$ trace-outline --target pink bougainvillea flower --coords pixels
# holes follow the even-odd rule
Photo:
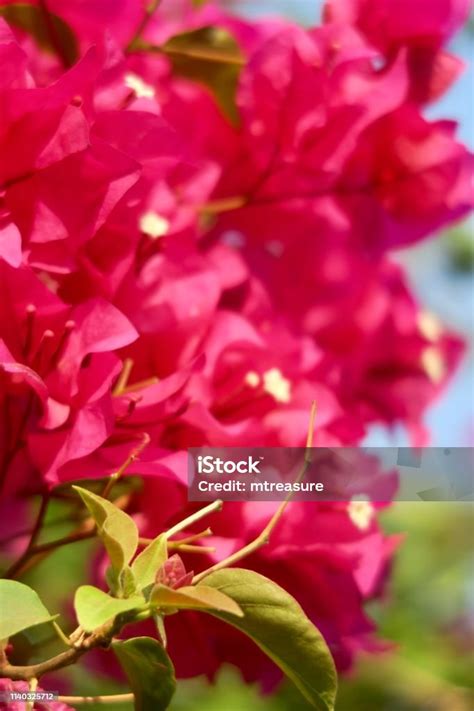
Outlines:
[[[51,166],[71,154],[83,150],[88,144],[88,129],[86,117],[78,104],[78,96],[86,93],[94,58],[92,53],[69,73],[47,88],[35,88],[26,67],[26,56],[8,33],[4,31],[0,39],[0,47],[2,66],[2,80],[0,84],[0,149],[2,156],[0,171],[0,256],[13,266],[18,266],[21,261],[21,239],[28,236],[21,234],[22,219],[16,224],[15,217],[11,215],[10,194],[14,186],[22,185],[31,178],[35,171]],[[15,74],[11,75],[8,71],[9,66],[15,67]]]
[[[264,21],[251,21],[242,17],[229,13],[218,0],[214,0],[203,3],[199,6],[191,0],[163,0],[160,4],[160,10],[154,22],[150,22],[146,35],[149,41],[161,43],[176,35],[209,27],[213,27],[226,30],[236,42],[245,54],[250,54],[257,49],[261,43],[275,34],[289,23],[277,14],[265,16]]]
[[[106,440],[114,421],[110,389],[121,368],[120,359],[112,353],[136,338],[136,331],[127,319],[109,303],[96,299],[71,309],[47,289],[28,268],[12,269],[5,265],[2,272],[2,291],[11,295],[14,283],[17,295],[14,303],[10,302],[10,313],[2,312],[0,319],[2,390],[12,409],[7,427],[2,424],[2,445],[6,458],[3,465],[5,479],[21,490],[21,476],[12,477],[16,456],[24,458],[26,451],[47,482],[55,483],[56,468],[69,459],[84,456]]]
[[[463,349],[460,339],[439,324],[429,328],[430,319],[419,308],[407,288],[400,268],[386,260],[363,257],[360,250],[346,247],[343,239],[328,245],[324,238],[328,226],[314,221],[314,226],[306,235],[307,220],[299,222],[293,205],[283,213],[277,229],[267,230],[265,224],[255,231],[253,217],[258,213],[257,208],[242,210],[238,232],[248,238],[240,250],[263,276],[276,311],[293,323],[297,323],[314,337],[320,357],[309,374],[313,387],[318,381],[328,386],[337,398],[344,417],[338,417],[329,428],[334,434],[338,432],[341,442],[355,443],[361,435],[363,425],[381,419],[390,424],[405,420],[413,429],[422,420],[424,408],[439,394],[459,360]],[[269,323],[253,298],[248,299],[243,312],[264,323]],[[224,236],[229,222],[226,218],[221,224]],[[301,249],[313,258],[301,260]],[[303,442],[304,417],[303,417],[300,437]],[[356,273],[359,278],[351,280],[350,275]],[[419,394],[415,399],[410,394],[415,391]],[[318,233],[317,242],[312,236]]]
[[[247,202],[270,201],[274,203],[300,197],[315,197],[329,191],[354,146],[359,133],[369,122],[395,108],[405,98],[407,87],[406,68],[402,59],[387,71],[376,72],[371,63],[374,52],[349,31],[331,32],[327,30],[308,32],[290,26],[263,44],[251,58],[242,75],[238,96],[243,125],[241,135],[242,145],[219,187],[219,194],[243,195]]]
[[[423,0],[414,5],[407,0],[327,0],[324,15],[327,22],[351,24],[364,34],[372,44],[383,52],[390,62],[401,48],[406,48],[408,52],[408,61],[412,86],[412,98],[421,103],[434,100],[444,93],[457,78],[463,69],[463,63],[456,57],[442,49],[449,39],[467,20],[471,6],[470,0]]]
[[[174,554],[167,559],[167,560],[157,572],[155,579],[155,583],[165,585],[174,589],[177,589],[191,584],[194,575],[193,571],[187,571],[183,562],[179,554]]]
[[[69,271],[76,246],[90,238],[104,222],[118,201],[137,179],[139,166],[126,156],[107,146],[95,146],[68,157],[57,163],[12,186],[7,192],[6,201],[15,222],[31,249],[30,264],[40,267],[47,267],[51,271]],[[68,188],[68,184],[75,184],[81,195],[80,204]]]
[[[343,414],[336,400],[323,384],[312,377],[312,372],[319,360],[318,352],[308,339],[295,340],[284,329],[267,321],[264,333],[260,333],[247,321],[231,312],[223,312],[216,318],[204,344],[206,363],[204,370],[195,374],[185,390],[191,397],[191,403],[181,420],[188,434],[180,433],[185,438],[199,439],[215,446],[225,443],[229,445],[240,443],[247,445],[276,446],[286,443],[295,446],[304,444],[307,426],[307,399],[312,392],[319,402],[318,433],[321,442],[331,442],[331,427]]]
[[[7,88],[20,88],[28,85],[29,81],[27,70],[27,56],[18,44],[10,27],[2,18],[0,21],[0,60],[2,64],[2,75],[0,79],[0,88],[3,90]]]
[[[405,1],[332,0],[323,27],[305,30],[283,21],[250,22],[231,17],[211,2],[198,10],[190,0],[164,0],[152,19],[138,0],[91,2],[48,0],[48,8],[69,23],[78,39],[79,61],[66,71],[60,57],[46,56],[23,31],[0,24],[0,403],[0,480],[4,498],[23,520],[25,497],[73,480],[107,477],[128,462],[127,474],[143,478],[143,489],[130,502],[142,535],[155,536],[195,509],[186,499],[187,449],[191,446],[304,446],[310,402],[317,400],[316,441],[319,446],[358,445],[372,423],[404,424],[416,444],[427,442],[422,420],[427,407],[448,381],[463,351],[461,341],[420,308],[388,251],[417,242],[467,214],[473,202],[469,184],[473,160],[455,138],[452,122],[426,122],[419,104],[440,94],[456,76],[460,64],[441,49],[466,15],[466,2],[437,1],[401,12]],[[292,503],[272,541],[244,563],[268,575],[292,592],[325,635],[340,669],[349,668],[358,650],[379,649],[364,603],[381,594],[397,539],[384,537],[377,523],[377,506],[360,500],[347,503]],[[235,123],[228,120],[209,88],[181,76],[166,52],[138,52],[130,41],[141,26],[146,40],[159,46],[172,35],[213,25],[234,35],[242,54]],[[246,677],[272,689],[280,675],[249,642],[219,624],[189,613],[169,619],[169,646],[180,675],[214,674],[225,660],[240,665]],[[273,513],[275,504],[235,504],[211,520],[215,555],[172,557],[157,577],[167,585],[189,583],[191,569],[202,569],[254,539]],[[369,466],[367,477],[378,495],[377,478]]]
[[[13,185],[32,175],[33,171],[46,168],[74,153],[84,150],[88,144],[88,127],[83,105],[90,93],[94,72],[97,68],[96,53],[90,52],[74,68],[47,87],[36,88],[25,80],[24,86],[7,85],[0,87],[1,102],[0,107],[1,122],[0,143],[3,158],[0,170],[0,181],[2,185]],[[14,52],[16,45],[8,45],[9,50]]]
[[[327,0],[325,10],[326,20],[353,24],[364,32],[376,46],[389,47],[395,45],[412,44],[439,46],[445,43],[467,20],[471,6],[470,0],[420,0],[414,5],[408,0]]]
[[[57,469],[71,459],[78,459],[92,452],[104,442],[112,432],[114,421],[110,389],[121,368],[120,359],[112,353],[136,338],[136,331],[127,319],[109,303],[96,300],[84,303],[71,311],[73,325],[63,351],[57,361],[54,371],[49,374],[46,380],[51,398],[72,410],[68,420],[69,429],[33,434],[30,439],[30,449],[33,459],[41,469],[49,483],[54,484]]]
[[[21,239],[21,235],[16,225],[10,221],[10,217],[8,213],[4,213],[3,215],[0,215],[0,257],[12,267],[17,267],[21,264],[22,258]]]
[[[473,159],[463,146],[455,140],[454,134],[456,127],[452,122],[442,121],[431,123],[424,120],[414,108],[406,106],[373,124],[361,138],[359,145],[348,163],[342,180],[340,204],[348,207],[356,231],[368,233],[365,226],[367,219],[382,245],[393,246],[414,242],[442,227],[446,222],[459,219],[472,208],[471,178],[473,169]],[[383,144],[383,156],[379,149]]]
[[[190,251],[181,258],[179,254],[174,258],[168,258],[163,254],[152,255],[142,270],[139,278],[124,280],[116,298],[117,305],[134,320],[134,324],[142,336],[136,347],[127,348],[126,354],[134,359],[139,377],[145,377],[152,374],[161,377],[171,374],[175,369],[186,366],[199,352],[200,345],[213,320],[221,292],[219,279],[215,270],[198,255]]]
[[[473,200],[470,187],[471,159],[465,148],[455,141],[453,125],[447,122],[428,123],[415,108],[407,103],[407,64],[401,55],[388,69],[376,70],[370,62],[370,51],[362,45],[346,54],[339,43],[331,63],[329,57],[331,45],[326,47],[324,32],[310,36],[300,30],[280,34],[265,44],[252,59],[243,74],[239,96],[242,107],[243,126],[238,138],[242,141],[241,151],[232,158],[214,194],[220,199],[240,196],[242,208],[231,215],[223,215],[224,223],[247,236],[247,231],[258,224],[269,234],[273,229],[281,233],[279,222],[291,211],[304,229],[318,219],[333,232],[344,230],[358,241],[362,237],[377,249],[418,240],[442,226],[446,221],[459,219],[471,209]],[[424,184],[429,184],[430,200],[422,205],[417,198],[422,193]],[[240,215],[251,209],[245,230],[240,229]],[[373,199],[369,211],[364,210],[364,201]],[[289,92],[296,92],[297,101],[289,100]],[[306,90],[297,91],[299,81]],[[395,218],[398,229],[390,229]],[[389,151],[378,149],[382,143]],[[307,90],[313,81],[314,91]],[[312,95],[322,98],[315,102]]]

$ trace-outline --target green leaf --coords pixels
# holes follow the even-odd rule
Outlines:
[[[154,582],[157,571],[163,565],[167,559],[167,542],[165,534],[161,534],[150,543],[136,558],[132,564],[132,571],[134,575],[137,586],[142,589]]]
[[[244,58],[236,41],[228,31],[218,27],[209,26],[177,35],[167,41],[161,48],[170,60],[175,73],[202,84],[210,90],[222,110],[232,122],[238,123],[238,112],[236,104],[236,93]]]
[[[24,3],[14,3],[9,5],[0,7],[0,17],[4,18],[8,24],[21,30],[33,37],[40,48],[53,54],[59,54],[64,60],[67,66],[72,66],[79,58],[78,44],[72,29],[58,16],[37,6]]]
[[[129,562],[135,553],[138,545],[138,529],[133,519],[106,499],[78,486],[72,487],[78,492],[96,522],[99,534],[103,542],[113,566],[117,571],[121,571]]]
[[[58,615],[52,617],[35,591],[25,584],[12,580],[0,579],[0,609],[1,613],[0,624],[0,640],[5,640],[14,635],[33,626],[51,621]]]
[[[173,665],[162,645],[152,638],[140,637],[121,642],[116,642],[111,645],[129,681],[132,690],[135,696],[135,711],[161,711],[167,708],[174,694],[176,687],[176,683]]]
[[[211,614],[231,624],[249,636],[282,670],[295,684],[311,705],[320,711],[333,711],[337,687],[337,676],[331,655],[321,634],[308,618],[294,598],[272,581],[259,574],[249,570],[233,568],[212,573],[204,579],[205,586],[213,588],[231,597],[240,606],[244,613],[242,618],[233,617],[221,612],[212,611]],[[202,586],[198,583],[197,590]]]
[[[231,615],[242,616],[243,612],[239,606],[232,598],[216,589],[205,585],[195,586],[184,586],[176,590],[160,584],[154,587],[151,593],[150,600],[151,607],[179,609],[210,610],[225,612]]]
[[[136,583],[134,575],[132,570],[130,566],[126,565],[121,571],[119,575],[118,584],[118,597],[128,598],[134,595],[138,592]]]
[[[82,628],[87,632],[91,632],[122,613],[134,610],[141,607],[146,603],[142,596],[136,595],[127,599],[123,599],[115,598],[93,586],[85,585],[80,587],[76,591],[74,601],[74,605],[78,621]]]

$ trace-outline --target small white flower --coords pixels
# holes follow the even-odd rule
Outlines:
[[[169,229],[170,225],[169,221],[167,219],[152,211],[145,213],[140,217],[139,226],[141,231],[153,239],[157,239],[166,235]]]
[[[133,73],[127,73],[124,78],[124,82],[126,86],[134,92],[137,98],[147,98],[151,99],[155,97],[155,91],[152,86],[149,85],[144,82],[141,77]]]
[[[265,392],[272,396],[277,402],[288,403],[291,398],[291,382],[287,379],[286,379],[278,368],[272,368],[264,373],[263,378],[263,385]]]
[[[368,529],[374,517],[375,513],[373,505],[368,500],[356,497],[355,497],[348,503],[348,514],[351,520],[359,530],[364,531]]]

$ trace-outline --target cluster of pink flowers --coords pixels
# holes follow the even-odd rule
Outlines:
[[[186,512],[186,449],[191,446],[303,446],[311,400],[317,400],[316,443],[324,447],[360,443],[371,423],[405,424],[416,444],[427,442],[421,416],[456,366],[462,351],[462,342],[418,306],[389,250],[416,242],[466,214],[472,205],[472,157],[456,139],[454,122],[425,120],[423,106],[443,93],[459,74],[461,64],[442,47],[468,16],[469,0],[333,0],[326,5],[324,24],[308,31],[280,19],[250,23],[232,16],[211,1],[197,10],[191,1],[164,0],[146,24],[141,0],[48,0],[48,9],[68,23],[77,39],[80,58],[70,68],[61,42],[56,55],[39,50],[32,38],[2,22],[0,29],[0,470],[3,510],[12,512],[27,497],[76,479],[104,477],[116,471],[135,447],[150,442],[127,472],[144,477],[144,490],[134,503],[143,534],[151,536]],[[378,594],[396,541],[383,537],[370,504],[292,504],[271,545],[247,562],[291,591],[325,635],[341,669],[349,666],[356,649],[376,647],[362,603]],[[141,40],[159,48],[175,34],[211,27],[234,36],[243,58],[236,96],[239,121],[229,120],[206,86],[178,75],[167,52],[146,51],[129,44],[142,24]],[[271,684],[276,675],[268,662],[217,622],[205,627],[191,613],[170,621],[170,649],[180,674],[214,673],[223,661],[236,662],[249,677]],[[275,505],[232,504],[212,523],[219,557],[257,534]]]

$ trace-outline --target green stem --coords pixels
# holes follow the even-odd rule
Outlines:
[[[71,647],[72,645],[71,641],[63,631],[59,625],[54,619],[52,623],[54,629],[61,640],[67,647]]]
[[[214,200],[204,204],[200,209],[201,214],[206,215],[216,215],[235,210],[245,207],[248,201],[248,198],[244,196],[235,196],[233,197],[225,198]]]
[[[176,534],[188,528],[193,524],[208,515],[216,511],[221,511],[223,504],[222,500],[217,500],[186,518],[168,530],[165,534],[167,540]]]
[[[278,508],[259,536],[244,547],[205,570],[200,573],[193,578],[193,585],[199,582],[211,573],[230,566],[247,557],[263,546],[269,543],[273,531],[278,524],[293,496],[292,491]],[[303,464],[297,477],[295,482],[300,482],[303,478],[311,461],[311,450],[313,443],[314,424],[316,411],[316,403],[312,402],[306,447],[306,451]]]
[[[71,648],[45,661],[32,665],[16,665],[4,664],[0,666],[0,678],[8,678],[14,680],[19,680],[28,681],[33,678],[38,678],[47,673],[55,671],[75,663],[87,650],[82,648],[80,649]]]
[[[133,702],[135,697],[133,693],[123,693],[123,694],[88,696],[59,696],[58,701],[68,704],[80,705],[85,704],[113,704]]]
[[[93,538],[96,534],[94,529],[87,531],[80,531],[69,535],[59,539],[35,546],[24,553],[6,572],[3,577],[10,579],[16,579],[38,561],[42,559],[47,554],[63,546]]]
[[[173,47],[170,45],[159,47],[151,45],[149,46],[145,45],[142,49],[162,53],[172,58],[175,57],[179,58],[183,57],[216,64],[233,65],[240,67],[245,66],[245,59],[237,54],[233,54],[206,46],[196,44],[185,47]]]
[[[108,498],[113,487],[122,477],[128,468],[140,455],[150,442],[150,436],[146,433],[142,433],[140,442],[132,451],[120,468],[110,476],[102,493],[102,498]]]
[[[9,578],[14,578],[22,569],[24,565],[29,559],[35,547],[36,542],[41,532],[46,515],[49,502],[49,494],[45,494],[42,498],[35,523],[33,527],[27,547],[23,553],[10,567],[6,572],[4,577]]]
[[[30,665],[12,665],[4,660],[0,665],[0,678],[8,678],[14,680],[20,680],[29,681],[34,678],[38,679],[45,674],[48,674],[70,665],[74,664],[88,651],[95,648],[109,646],[113,636],[119,633],[124,624],[119,622],[117,618],[108,622],[90,634],[82,639],[81,644],[77,644],[65,651],[49,659],[39,663]]]
[[[48,554],[64,546],[96,537],[95,522],[90,518],[84,520],[79,529],[70,534],[55,540],[47,542],[43,544],[31,545],[31,539],[27,548],[18,560],[13,563],[3,576],[10,579],[15,579],[28,570],[34,565],[42,560]],[[42,506],[32,534],[33,541],[37,540],[39,531],[37,522],[41,519],[40,529],[44,519],[45,511]],[[119,508],[123,508],[128,504],[129,498],[128,494],[120,497],[113,503]],[[137,451],[142,445],[138,446],[126,461],[127,466],[134,457],[138,456]]]

